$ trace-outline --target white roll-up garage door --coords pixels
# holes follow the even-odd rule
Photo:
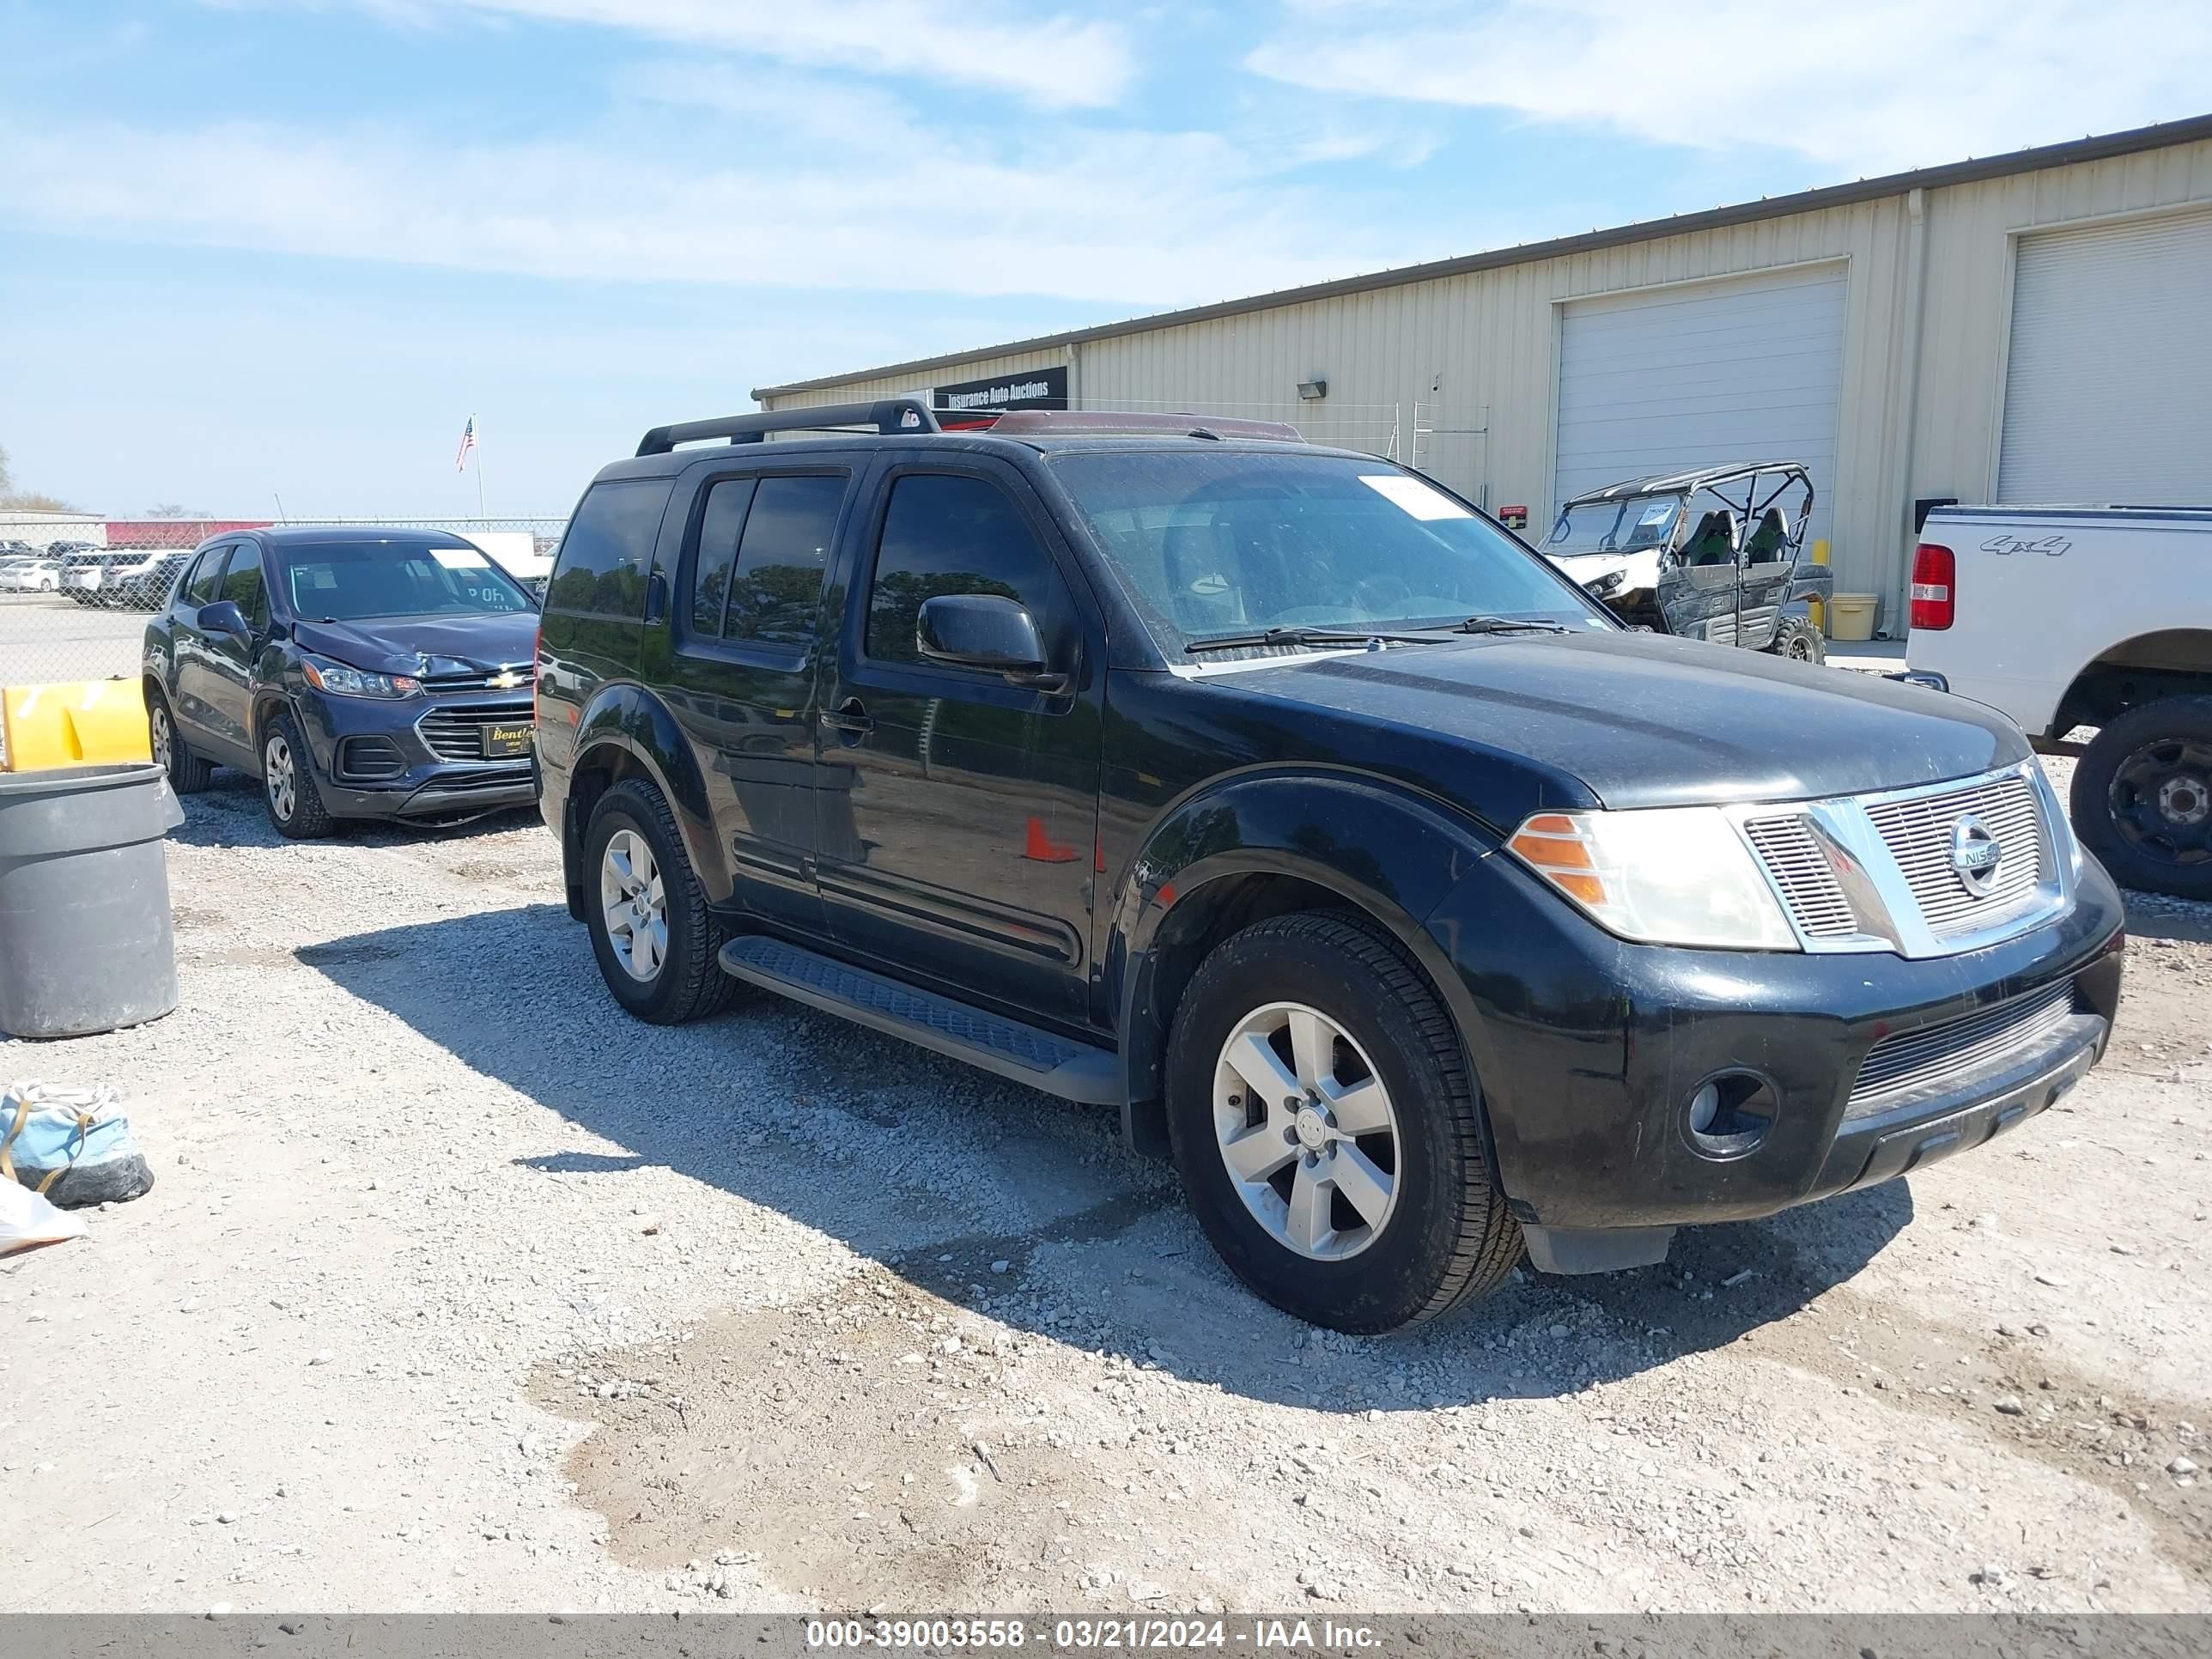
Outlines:
[[[2196,213],[2099,228],[2022,236],[2017,248],[1997,495],[2007,503],[2100,502],[2212,504],[2212,214]]]
[[[1845,273],[1841,263],[1571,302],[1564,310],[1561,342],[1553,505],[1585,490],[1642,475],[1748,459],[1796,459],[1807,465],[1817,494],[1812,536],[1826,536],[1833,480],[1843,346]]]

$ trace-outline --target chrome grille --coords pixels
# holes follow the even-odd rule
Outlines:
[[[532,717],[532,703],[523,702],[461,708],[445,708],[430,710],[417,723],[417,729],[426,746],[442,760],[479,761],[483,759],[482,728],[489,724],[529,724]]]
[[[1942,936],[1978,930],[1999,921],[2029,899],[2049,872],[2049,839],[2031,783],[2015,772],[1959,791],[1869,804],[1865,808],[1910,888],[1929,931]],[[1980,818],[2003,850],[1993,889],[1986,895],[1973,894],[1960,880],[1950,862],[1954,824],[1969,812]]]
[[[1844,938],[1858,933],[1858,924],[1831,866],[1802,814],[1747,820],[1743,831],[1780,892],[1800,932],[1810,938]]]
[[[2026,1047],[2054,1029],[2076,1012],[2075,991],[2070,980],[1960,1018],[1884,1037],[1871,1048],[1859,1068],[1845,1110],[1846,1118],[1877,1112],[1894,1097],[1962,1076]]]
[[[537,678],[535,662],[484,671],[462,672],[441,675],[426,675],[419,678],[427,690],[437,693],[491,690],[512,690],[532,685]]]

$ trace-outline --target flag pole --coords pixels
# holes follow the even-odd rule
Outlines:
[[[479,520],[485,517],[482,435],[480,428],[476,428],[476,441],[474,447],[477,458],[477,475],[479,501]],[[474,418],[473,414],[471,418],[473,426]]]

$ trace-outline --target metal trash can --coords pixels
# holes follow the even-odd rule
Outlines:
[[[162,768],[149,763],[0,774],[0,1033],[27,1038],[54,1038],[99,1033],[158,1018],[177,1006],[178,993],[163,837],[185,819]]]

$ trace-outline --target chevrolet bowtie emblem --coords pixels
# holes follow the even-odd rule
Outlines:
[[[523,684],[524,677],[519,672],[510,670],[501,672],[489,677],[487,683],[491,689],[511,689]]]

